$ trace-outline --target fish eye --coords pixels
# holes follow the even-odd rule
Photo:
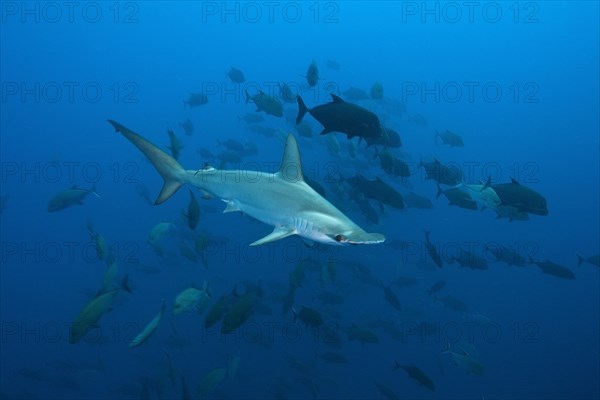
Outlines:
[[[338,242],[342,242],[346,241],[347,238],[343,235],[339,234],[334,237],[334,240]]]

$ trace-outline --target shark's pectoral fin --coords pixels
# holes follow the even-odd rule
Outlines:
[[[272,233],[250,244],[250,246],[256,246],[271,242],[285,238],[296,233],[294,229],[289,228],[285,227],[275,227]]]
[[[238,211],[241,212],[242,211],[239,207],[234,201],[228,200],[223,199],[223,200],[226,204],[226,208],[223,211],[223,213],[238,212]]]

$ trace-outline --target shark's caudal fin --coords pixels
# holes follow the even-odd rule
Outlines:
[[[115,129],[115,131],[120,133],[136,146],[149,160],[154,166],[163,179],[164,183],[160,193],[154,204],[157,205],[162,203],[169,199],[182,185],[185,172],[183,168],[178,162],[155,145],[139,135],[120,124],[110,119],[108,121]]]

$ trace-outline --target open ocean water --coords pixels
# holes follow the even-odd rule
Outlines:
[[[600,397],[599,191],[599,1],[364,2],[360,1],[197,1],[0,1],[0,260],[0,399],[596,399]],[[271,233],[275,224],[282,238],[257,246],[249,245]],[[162,205],[153,205],[163,185],[154,165],[168,178]],[[298,171],[293,139],[299,148],[304,184]],[[288,158],[283,172],[279,167],[287,140]],[[146,150],[150,160],[127,139]]]

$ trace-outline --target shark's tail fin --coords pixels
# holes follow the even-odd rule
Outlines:
[[[308,110],[303,100],[300,96],[301,95],[297,95],[297,100],[299,108],[298,114],[296,120],[296,124],[299,124]]]
[[[162,203],[169,199],[182,185],[184,181],[185,171],[181,165],[173,158],[164,152],[158,147],[141,136],[109,118],[108,122],[114,127],[116,131],[120,133],[135,145],[149,160],[154,166],[163,179],[164,183],[160,193],[154,204],[157,205]]]
[[[576,254],[578,261],[577,266],[579,267],[586,261],[580,254],[576,252]]]

